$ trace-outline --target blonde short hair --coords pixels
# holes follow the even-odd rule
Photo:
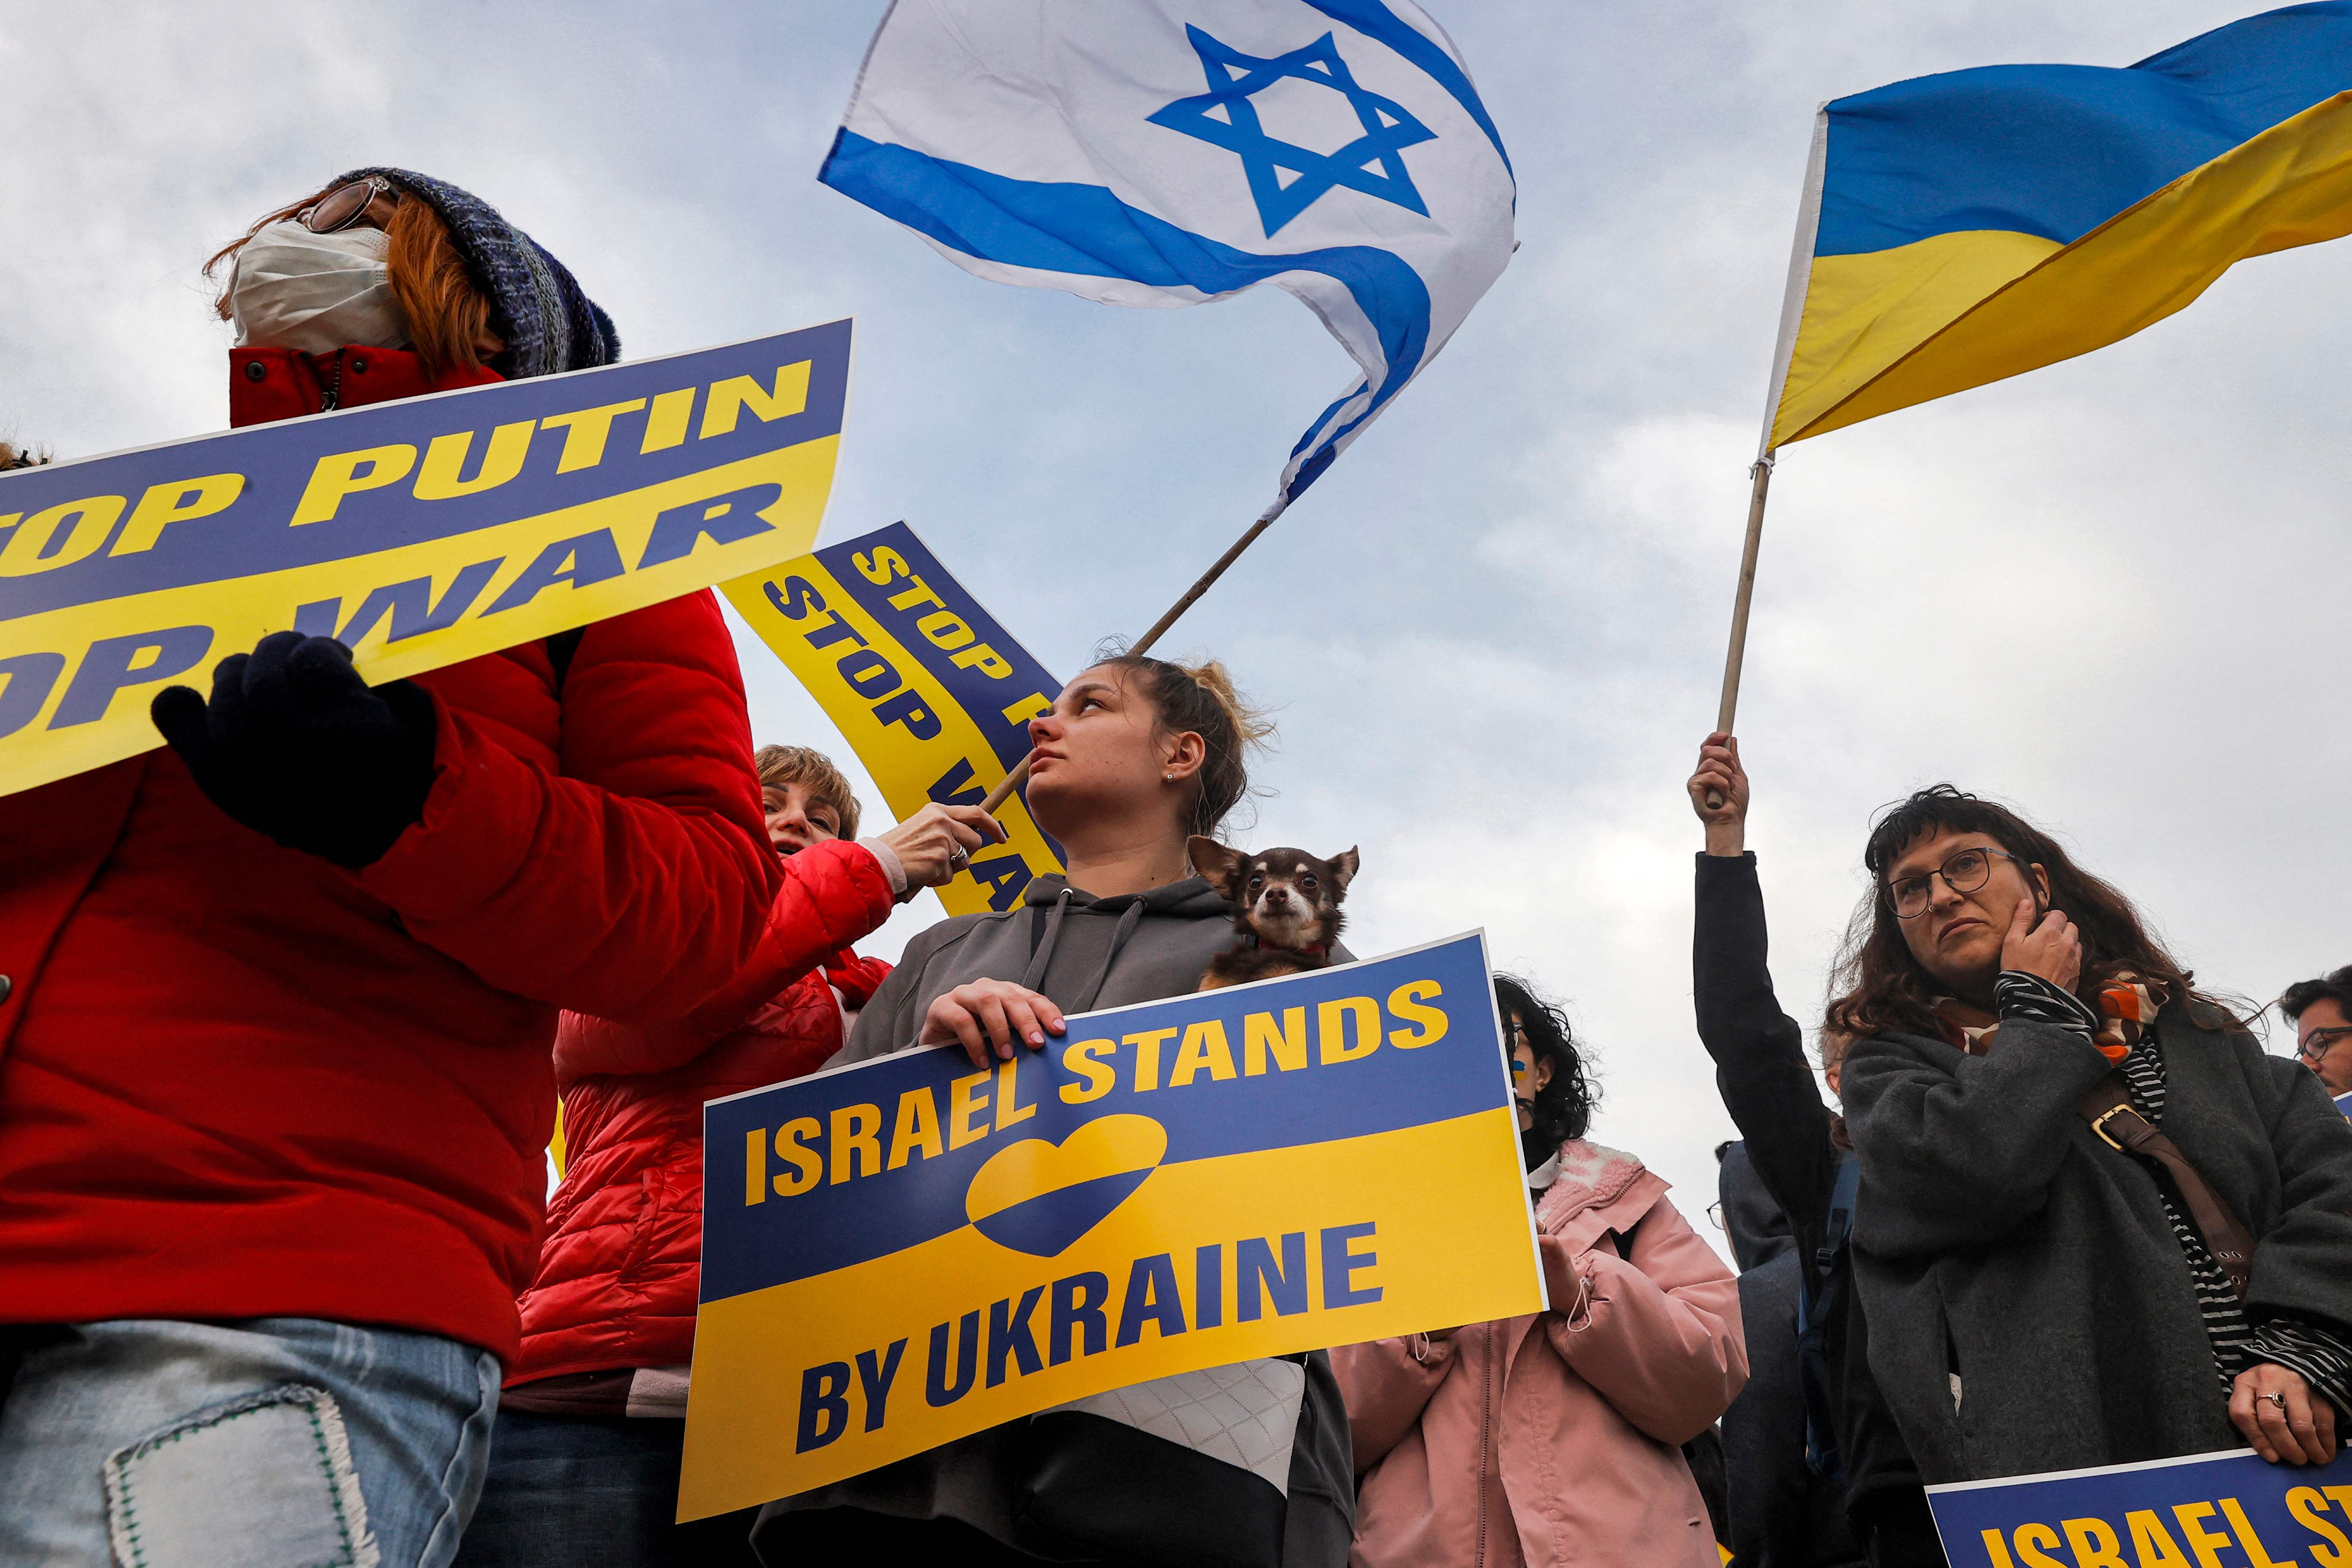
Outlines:
[[[762,788],[799,784],[816,800],[834,808],[839,825],[838,838],[856,839],[861,814],[860,806],[845,776],[824,753],[801,746],[770,745],[759,749],[753,761]]]

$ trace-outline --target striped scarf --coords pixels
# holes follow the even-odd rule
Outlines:
[[[2256,1362],[2273,1362],[2299,1373],[2344,1416],[2352,1417],[2352,1346],[2329,1328],[2282,1313],[2254,1325],[2168,1176],[2151,1161],[2140,1160],[2155,1179],[2158,1197],[2173,1238],[2181,1250],[2225,1401],[2239,1373]],[[2082,1001],[2038,977],[2005,973],[1996,982],[1997,1000],[2007,1016],[2080,1030],[2118,1069],[2134,1109],[2153,1125],[2162,1124],[2169,1091],[2154,1026],[2158,1011],[2168,998],[2166,988],[2121,973],[2100,988],[2096,1016]],[[1956,998],[1940,998],[1936,1009],[1948,1043],[1972,1055],[1986,1055],[2001,1020]]]
[[[2126,971],[2105,982],[2096,995],[2099,1025],[2092,1042],[2111,1063],[2120,1065],[2152,1026],[2158,1011],[2170,998],[2162,983],[2147,982]],[[1934,1005],[1947,1043],[1971,1055],[1986,1055],[2001,1021],[1997,1016],[1954,997],[1939,997]]]

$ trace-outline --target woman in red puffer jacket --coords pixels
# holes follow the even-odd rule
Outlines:
[[[814,750],[768,746],[757,757],[770,840],[786,862],[759,961],[688,1020],[648,1028],[566,1012],[557,1034],[554,1071],[564,1100],[568,1165],[549,1206],[549,1229],[534,1282],[521,1296],[522,1343],[501,1399],[485,1493],[458,1559],[460,1568],[549,1564],[755,1563],[747,1538],[756,1510],[683,1527],[673,1524],[698,1288],[704,1102],[813,1072],[843,1045],[848,1023],[890,971],[848,948],[887,919],[895,900],[951,877],[995,825],[974,807],[933,805],[877,839],[856,842],[858,805],[833,763]]]
[[[516,1293],[538,1257],[558,1010],[664,1019],[700,1005],[757,956],[782,873],[761,838],[749,722],[733,643],[708,591],[370,688],[333,639],[283,631],[223,660],[208,698],[157,668],[114,700],[153,703],[166,746],[0,800],[0,1562],[104,1562],[135,1534],[146,1561],[380,1560],[385,1568],[445,1568],[479,1485],[501,1372],[517,1347]],[[475,195],[412,171],[357,171],[269,215],[223,253],[237,342],[222,361],[234,426],[604,364],[618,355],[614,326],[558,261]]]

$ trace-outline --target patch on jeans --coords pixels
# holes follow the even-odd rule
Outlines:
[[[201,1412],[110,1455],[104,1468],[110,1532],[116,1559],[125,1568],[377,1568],[380,1553],[371,1531],[342,1418],[331,1394],[315,1386],[287,1383]]]

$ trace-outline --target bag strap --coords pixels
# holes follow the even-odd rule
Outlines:
[[[2118,1151],[2158,1161],[2169,1172],[2202,1237],[2241,1300],[2249,1289],[2254,1242],[2250,1233],[2175,1144],[2130,1104],[2126,1089],[2118,1074],[2109,1073],[2084,1095],[2076,1109],[2101,1140]]]
[[[1849,1149],[1839,1152],[1825,1215],[1822,1243],[1811,1260],[1811,1269],[1800,1279],[1797,1302],[1797,1348],[1801,1391],[1805,1410],[1805,1458],[1808,1468],[1817,1477],[1842,1483],[1845,1478],[1843,1459],[1836,1440],[1835,1405],[1829,1385],[1826,1336],[1829,1320],[1835,1312],[1844,1290],[1838,1265],[1849,1246],[1859,1177],[1858,1157]]]

